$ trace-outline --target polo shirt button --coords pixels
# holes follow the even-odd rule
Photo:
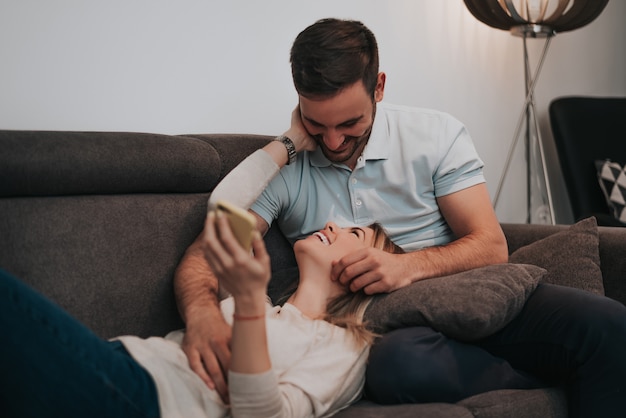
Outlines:
[[[361,206],[362,202],[362,201],[357,199],[355,202],[355,203],[357,206]]]
[[[357,183],[357,179],[356,178],[352,178],[351,182],[353,183],[351,184],[356,184]]]

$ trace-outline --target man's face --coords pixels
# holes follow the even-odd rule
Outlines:
[[[315,140],[326,157],[332,162],[347,164],[351,169],[355,167],[357,159],[361,154],[370,136],[375,114],[375,102],[382,100],[384,85],[384,74],[381,72],[373,99],[367,92],[362,82],[358,82],[344,89],[333,97],[321,99],[311,99],[300,96],[300,108],[302,121],[305,128]]]

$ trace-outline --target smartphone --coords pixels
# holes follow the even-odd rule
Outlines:
[[[254,216],[247,211],[234,205],[229,202],[221,200],[216,203],[216,210],[227,216],[232,232],[239,243],[245,250],[250,250],[253,237],[253,233],[256,228],[256,220]]]

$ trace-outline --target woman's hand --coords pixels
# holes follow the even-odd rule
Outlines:
[[[252,253],[242,248],[234,237],[226,216],[220,215],[210,211],[206,221],[203,248],[204,254],[213,271],[218,278],[220,285],[236,299],[260,294],[264,296],[271,276],[270,259],[260,234],[256,231],[252,243]]]
[[[317,144],[305,128],[302,122],[300,107],[298,106],[292,111],[291,118],[291,127],[283,134],[292,140],[297,152],[303,151],[304,150],[313,151],[317,148]]]

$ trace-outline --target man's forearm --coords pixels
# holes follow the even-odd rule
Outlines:
[[[492,264],[505,263],[508,259],[508,254],[506,240],[497,230],[492,233],[478,236],[471,234],[456,240],[446,245],[427,248],[405,255],[410,261],[412,276],[412,281],[448,275]]]
[[[424,278],[437,277],[484,266],[490,264],[505,263],[508,259],[508,249],[506,239],[491,204],[487,188],[484,182],[454,193],[436,199],[443,215],[451,229],[458,238],[446,245],[429,248],[416,252],[414,256],[420,263],[416,265],[421,275],[417,280]]]
[[[178,309],[183,320],[186,324],[195,311],[202,311],[206,313],[207,308],[216,308],[219,301],[218,293],[219,289],[218,281],[204,257],[201,246],[200,236],[187,250],[184,255],[176,270],[174,280],[174,287]]]

